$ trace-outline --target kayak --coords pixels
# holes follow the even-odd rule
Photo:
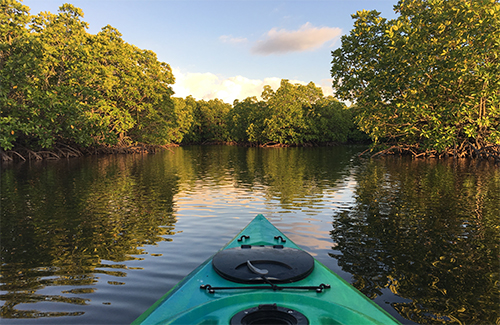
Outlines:
[[[219,251],[187,276],[131,324],[295,324],[299,325],[316,324],[400,324],[397,320],[340,277],[297,246],[262,215],[258,215],[232,240]]]

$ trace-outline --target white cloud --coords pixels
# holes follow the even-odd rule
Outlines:
[[[186,97],[190,95],[199,100],[201,99],[208,100],[217,98],[231,104],[236,99],[242,100],[248,97],[255,96],[260,99],[264,85],[269,85],[274,89],[278,89],[281,79],[277,78],[267,78],[263,80],[250,79],[240,76],[231,77],[227,78],[223,78],[211,73],[184,73],[179,69],[174,68],[173,71],[176,81],[172,88],[173,88],[176,97]]]
[[[260,101],[264,85],[269,85],[274,90],[278,90],[282,79],[276,77],[270,78],[266,78],[262,80],[256,79],[251,79],[241,76],[223,78],[211,73],[183,73],[179,68],[174,68],[173,71],[176,81],[172,88],[175,93],[174,97],[186,97],[190,95],[199,100],[203,99],[208,100],[217,98],[232,104],[235,99],[243,100],[248,97],[257,97]],[[321,84],[316,86],[321,87],[325,96],[332,95],[331,79],[321,80]],[[297,83],[305,85],[308,83],[298,80],[290,80],[291,83]]]
[[[253,53],[262,55],[279,54],[290,52],[297,52],[314,50],[320,47],[325,43],[331,40],[336,39],[341,35],[342,30],[339,28],[323,27],[319,28],[314,26],[308,22],[295,31],[289,31],[285,29],[281,29],[273,28],[267,33],[264,39],[259,41],[253,46],[252,51]]]
[[[322,79],[319,86],[318,84],[317,86],[321,87],[323,92],[324,96],[333,96],[333,90],[332,85],[333,79]]]
[[[234,37],[231,35],[223,35],[219,37],[219,40],[224,43],[237,44],[245,43],[247,42],[247,38],[242,38]]]

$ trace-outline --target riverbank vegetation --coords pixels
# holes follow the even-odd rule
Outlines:
[[[266,85],[260,101],[255,97],[229,104],[218,99],[197,101],[193,97],[175,98],[171,86],[175,79],[168,64],[158,61],[155,53],[140,49],[123,41],[119,32],[108,24],[95,35],[86,32],[87,24],[80,9],[68,4],[61,6],[58,15],[44,12],[34,16],[29,14],[29,8],[16,0],[1,0],[0,69],[0,103],[1,107],[0,126],[0,143],[2,159],[9,160],[15,158],[26,159],[59,158],[99,152],[150,152],[162,146],[191,143],[243,143],[249,145],[298,145],[367,140],[353,123],[353,109],[331,97],[325,97],[320,89],[312,83],[308,85],[294,85],[284,79],[276,92]]]
[[[29,8],[14,0],[3,0],[1,4],[0,59],[0,103],[1,107],[0,130],[0,147],[7,151],[15,147],[31,151],[50,150],[57,148],[65,152],[69,145],[74,150],[96,146],[113,146],[138,142],[149,144],[167,144],[170,140],[168,130],[175,127],[171,106],[171,85],[175,81],[169,65],[158,61],[154,52],[140,49],[123,41],[119,32],[108,24],[96,36],[86,32],[87,24],[82,19],[83,13],[80,9],[68,4],[62,6],[58,14],[43,12],[35,16],[29,16]]]
[[[348,35],[342,36],[342,46],[334,51],[331,71],[335,93],[338,98],[358,103],[359,111],[356,119],[358,127],[368,134],[375,144],[390,151],[406,151],[416,155],[448,155],[460,157],[500,158],[500,5],[498,0],[486,0],[468,1],[458,0],[442,1],[408,0],[399,2],[394,8],[399,17],[390,21],[381,17],[378,11],[359,11],[353,16],[355,20],[354,27]]]
[[[119,31],[108,25],[95,35],[87,33],[82,10],[66,3],[57,14],[43,12],[33,16],[19,0],[0,0],[0,153],[2,160],[58,158],[106,152],[151,152],[170,145],[228,143],[256,146],[299,146],[366,142],[374,142],[373,152],[410,153],[416,156],[428,155],[500,159],[500,101],[499,41],[500,11],[498,1],[488,0],[469,2],[454,0],[449,2],[416,0],[399,2],[395,9],[401,16],[388,22],[375,11],[362,11],[352,16],[357,20],[350,34],[342,37],[342,47],[334,51],[331,71],[336,98],[324,95],[312,82],[305,85],[282,80],[279,89],[264,86],[261,98],[251,97],[228,104],[219,99],[201,100],[175,97],[172,89],[175,79],[169,64],[158,61],[155,53],[124,42]],[[349,107],[335,98],[355,103]]]

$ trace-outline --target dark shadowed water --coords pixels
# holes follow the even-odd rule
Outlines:
[[[126,324],[131,322],[186,275],[230,240],[260,212],[296,243],[356,287],[403,323],[448,324],[499,324],[499,292],[500,172],[498,166],[461,160],[457,161],[415,160],[393,157],[374,160],[359,160],[356,155],[365,148],[349,147],[314,148],[245,148],[225,146],[179,147],[154,155],[109,156],[3,165],[1,171],[1,226],[0,324]]]

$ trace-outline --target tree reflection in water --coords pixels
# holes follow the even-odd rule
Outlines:
[[[487,164],[470,165],[464,161],[407,160],[402,157],[361,161],[354,157],[365,149],[345,146],[326,148],[247,148],[227,146],[191,146],[153,155],[108,156],[14,165],[1,169],[0,222],[1,247],[0,306],[1,323],[65,324],[70,323],[129,323],[239,231],[258,212],[273,214],[278,226],[295,240],[344,277],[352,277],[355,286],[382,306],[388,301],[404,317],[417,323],[496,323],[498,318],[498,256],[500,201],[500,169]],[[328,232],[331,228],[332,207],[336,207],[331,236]],[[346,274],[337,268],[337,263],[328,257],[328,253],[335,257]],[[335,251],[329,250],[333,240]]]
[[[343,270],[353,274],[354,286],[372,299],[382,294],[382,289],[388,288],[395,294],[411,300],[411,302],[393,303],[393,307],[405,318],[421,324],[494,324],[499,322],[499,234],[500,214],[499,199],[500,172],[486,163],[475,166],[476,172],[471,173],[467,161],[436,162],[386,158],[361,165],[355,175],[357,183],[354,206],[334,213],[331,236],[336,245],[331,255]]]
[[[33,318],[83,315],[83,311],[73,307],[74,311],[49,311],[16,309],[19,304],[42,302],[62,302],[74,305],[87,305],[90,300],[85,298],[85,294],[93,293],[94,289],[90,286],[98,282],[99,275],[108,275],[117,279],[125,277],[127,266],[122,262],[138,259],[142,253],[141,246],[170,239],[161,236],[172,234],[175,222],[172,205],[177,179],[172,173],[167,172],[161,164],[141,169],[141,160],[110,157],[95,163],[91,158],[48,163],[42,174],[38,168],[25,168],[23,174],[11,168],[3,171],[2,190],[2,222],[1,226],[2,244],[2,300],[6,301],[2,307],[0,316],[4,318]],[[78,287],[74,289],[62,291],[63,294],[43,294],[44,289],[63,286]],[[108,284],[120,284],[120,281],[108,281]]]

